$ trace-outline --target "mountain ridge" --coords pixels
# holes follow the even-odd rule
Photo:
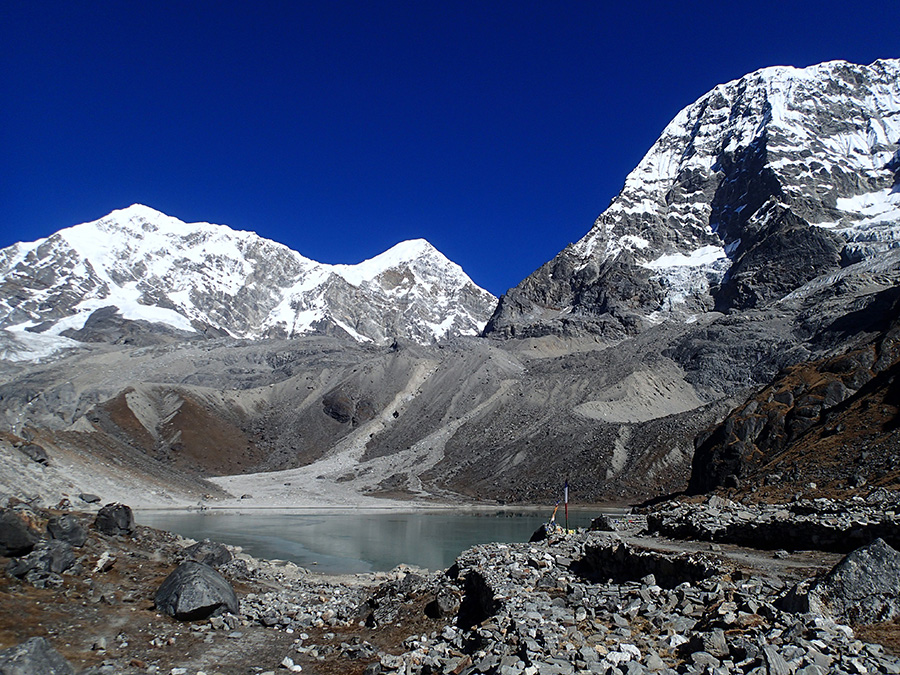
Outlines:
[[[428,343],[456,334],[477,334],[491,311],[495,298],[472,282],[461,269],[423,239],[406,241],[358,265],[326,265],[312,260],[279,243],[250,232],[207,223],[187,223],[142,205],[132,205],[95,221],[72,226],[36,242],[18,243],[0,252],[0,282],[4,290],[0,304],[0,328],[58,335],[78,335],[92,312],[115,305],[122,319],[162,323],[180,332],[210,332],[244,338],[298,335],[318,331],[342,333],[361,341],[388,342],[397,337]]]

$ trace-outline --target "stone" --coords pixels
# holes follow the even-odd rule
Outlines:
[[[75,565],[76,558],[70,544],[60,540],[40,541],[31,552],[24,556],[12,560],[6,570],[13,576],[21,578],[32,572],[60,574]]]
[[[656,672],[664,670],[666,667],[664,662],[657,652],[651,651],[646,655],[645,662],[646,669],[652,672]]]
[[[302,672],[302,668],[299,664],[295,664],[292,658],[286,655],[280,664],[284,668],[291,672]]]
[[[5,675],[75,675],[75,670],[50,644],[44,637],[34,637],[16,646],[0,651],[0,674]]]
[[[232,560],[233,556],[230,550],[221,543],[213,542],[207,539],[189,546],[182,550],[182,554],[188,559],[215,567],[225,564]]]
[[[611,517],[605,514],[601,514],[593,519],[592,520],[588,529],[591,531],[605,531],[609,532],[616,531],[615,523]]]
[[[729,648],[726,640],[724,631],[720,628],[716,628],[710,632],[702,634],[702,642],[703,650],[718,658],[723,658],[729,655]]]
[[[100,496],[92,493],[79,493],[78,498],[85,502],[90,504],[99,503],[101,500]]]
[[[784,599],[783,606],[791,612],[810,612],[854,623],[865,624],[891,621],[900,615],[900,553],[878,538],[870,544],[847,555],[825,576],[811,582],[802,582],[793,588]]]
[[[50,464],[49,455],[43,447],[37,444],[29,443],[18,448],[20,452],[36,463],[46,466]]]
[[[93,569],[94,574],[101,573],[109,571],[117,562],[116,558],[108,551],[104,551],[99,557]]]
[[[179,620],[198,620],[227,611],[235,614],[239,614],[239,603],[233,588],[225,578],[210,566],[193,561],[186,561],[173,571],[163,582],[155,594],[155,607]]]
[[[87,539],[87,532],[76,517],[72,515],[63,515],[50,518],[47,524],[47,530],[51,537],[55,539],[64,541],[75,547],[81,547]]]
[[[790,675],[792,670],[785,659],[784,659],[776,648],[770,645],[763,646],[763,654],[767,669],[768,675]]]
[[[707,652],[703,651],[697,651],[689,655],[694,664],[702,668],[710,667],[717,668],[722,664],[719,660]]]
[[[31,529],[13,509],[3,509],[0,513],[0,555],[7,557],[23,555],[32,550],[41,537]]]
[[[119,535],[130,534],[134,528],[134,522],[133,513],[130,507],[124,504],[118,503],[111,503],[102,507],[99,511],[94,522],[94,527],[105,534],[112,535]]]

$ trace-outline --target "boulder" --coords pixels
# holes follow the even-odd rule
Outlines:
[[[49,456],[45,449],[38,445],[29,443],[18,448],[24,455],[35,462],[46,466],[50,464]]]
[[[223,544],[207,540],[196,543],[183,549],[182,553],[187,560],[191,560],[209,565],[215,567],[227,563],[233,559],[233,555]]]
[[[236,594],[227,580],[209,565],[193,561],[186,561],[173,571],[163,582],[155,594],[155,607],[179,620],[197,620],[228,611],[234,614],[239,614],[239,604]]]
[[[16,646],[0,651],[0,675],[74,675],[76,670],[42,637],[34,637]]]
[[[40,538],[38,534],[32,530],[13,509],[3,509],[0,513],[0,555],[8,557],[23,555],[31,551]]]
[[[131,508],[126,505],[119,503],[110,503],[102,507],[99,511],[94,522],[94,527],[98,530],[109,535],[127,534],[131,533],[134,527],[134,523],[133,514]]]
[[[593,519],[592,520],[588,529],[591,531],[596,531],[613,532],[617,529],[612,518],[605,514],[601,514]]]
[[[87,532],[75,516],[71,515],[63,515],[50,518],[47,524],[47,531],[53,539],[64,541],[76,547],[81,547],[85,542],[87,538]]]
[[[98,503],[102,500],[98,495],[91,493],[81,493],[77,496],[83,501],[90,504]]]
[[[786,610],[797,612],[810,612],[857,624],[867,624],[892,621],[900,616],[900,553],[879,538],[871,543],[848,554],[829,572],[819,579],[802,582],[793,588],[784,598],[783,605]]]

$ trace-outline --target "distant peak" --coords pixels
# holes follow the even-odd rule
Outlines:
[[[163,212],[148,206],[139,203],[135,203],[122,209],[118,209],[111,212],[108,217],[119,215],[130,217],[140,216],[141,217],[152,217],[167,216]]]
[[[370,259],[365,260],[355,265],[333,265],[333,270],[353,285],[358,285],[364,281],[373,279],[386,270],[400,267],[425,257],[437,257],[451,266],[456,266],[450,261],[425,239],[418,238],[400,242],[384,252]]]
[[[413,259],[427,253],[438,252],[437,249],[424,238],[417,238],[400,242],[378,256],[377,257],[392,255],[398,258]]]

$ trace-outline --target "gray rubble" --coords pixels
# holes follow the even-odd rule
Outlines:
[[[407,639],[403,655],[382,654],[378,666],[368,672],[391,673],[485,673],[505,675],[560,674],[637,675],[641,673],[785,673],[900,673],[900,660],[885,654],[881,646],[857,641],[851,627],[813,613],[794,614],[779,610],[775,603],[785,590],[781,580],[744,574],[706,554],[674,555],[636,549],[607,534],[571,534],[539,543],[482,545],[465,551],[448,573],[463,598],[458,616],[440,631]],[[643,558],[644,564],[632,564],[633,578],[628,578],[629,563]],[[658,574],[646,573],[655,564]],[[602,579],[606,572],[619,578]]]

